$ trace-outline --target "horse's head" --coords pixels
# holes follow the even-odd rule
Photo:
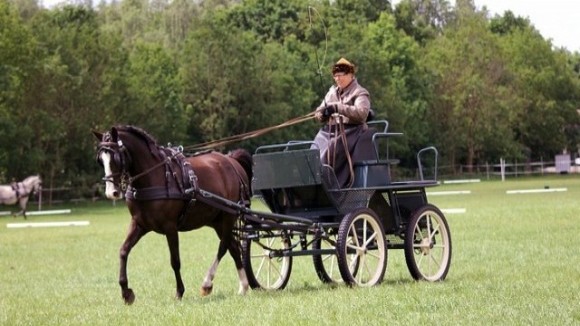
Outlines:
[[[42,181],[39,175],[32,175],[23,180],[23,183],[25,187],[27,192],[36,195],[40,190],[42,185]]]
[[[104,133],[92,131],[99,141],[97,149],[97,162],[103,167],[105,175],[103,179],[105,182],[105,194],[107,198],[115,200],[122,198],[122,191],[127,187],[127,173],[131,160],[131,158],[125,146],[119,136],[118,130],[114,126],[109,132]]]
[[[42,181],[40,177],[41,176],[34,176],[34,181],[32,185],[32,193],[36,195],[41,189],[42,185]]]

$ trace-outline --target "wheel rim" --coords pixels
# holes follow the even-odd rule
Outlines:
[[[412,251],[415,264],[417,270],[424,279],[430,281],[436,281],[444,278],[449,264],[450,252],[450,245],[448,229],[445,222],[442,219],[440,215],[432,211],[426,211],[420,217],[414,225]]]

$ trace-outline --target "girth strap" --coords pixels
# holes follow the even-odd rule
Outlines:
[[[174,199],[187,200],[192,199],[192,196],[178,190],[174,188],[169,189],[166,187],[153,187],[137,189],[130,186],[127,189],[125,196],[127,199],[136,200],[142,200],[169,199]]]

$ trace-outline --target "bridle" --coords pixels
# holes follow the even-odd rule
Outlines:
[[[100,163],[100,158],[103,152],[109,153],[114,165],[121,170],[120,172],[116,172],[106,175],[101,180],[105,182],[110,182],[117,187],[122,189],[124,191],[131,182],[129,179],[129,175],[126,169],[128,164],[125,163],[132,161],[122,141],[118,140],[117,142],[109,141],[103,141],[99,143],[97,153],[97,159]],[[108,133],[103,136],[103,140],[111,137]],[[119,181],[116,181],[118,177]]]
[[[42,186],[40,179],[39,181],[38,181],[32,186],[31,193],[36,195],[40,190],[41,192]]]
[[[102,152],[108,152],[112,157],[113,164],[121,171],[113,173],[103,176],[102,181],[106,182],[110,182],[117,187],[124,191],[136,180],[148,174],[154,170],[166,164],[169,164],[174,157],[182,153],[183,150],[181,146],[171,155],[162,160],[148,169],[131,177],[126,168],[131,164],[132,159],[127,149],[120,138],[117,142],[109,141],[103,141],[99,143],[97,151],[97,161],[100,157]],[[111,137],[108,133],[103,136],[103,140]],[[116,181],[117,177],[120,181]]]

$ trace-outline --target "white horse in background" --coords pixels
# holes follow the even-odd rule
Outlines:
[[[30,194],[35,194],[41,190],[42,181],[39,175],[32,175],[19,182],[15,182],[9,185],[0,185],[0,205],[13,205],[19,203],[21,211],[12,215],[15,217],[22,214],[26,220],[26,206],[29,200]]]

